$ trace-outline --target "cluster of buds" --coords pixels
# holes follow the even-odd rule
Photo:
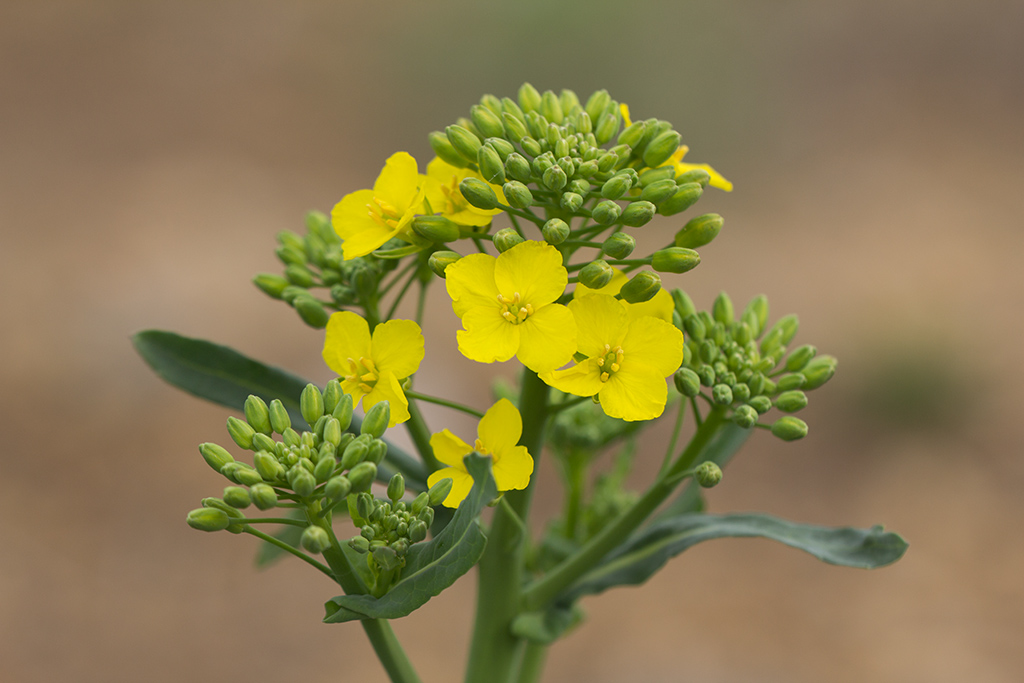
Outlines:
[[[685,334],[684,362],[673,378],[680,394],[692,398],[702,394],[713,405],[731,408],[734,422],[746,429],[758,424],[760,416],[775,408],[784,413],[793,413],[805,408],[808,402],[806,392],[824,385],[835,373],[837,361],[832,355],[817,355],[817,348],[811,345],[800,346],[787,353],[787,348],[798,331],[798,318],[788,314],[768,328],[768,299],[762,295],[755,297],[736,319],[731,299],[723,292],[715,299],[711,312],[696,310],[690,298],[679,289],[672,291],[675,304],[674,321]],[[770,424],[771,432],[780,439],[791,441],[805,437],[809,428],[803,420],[788,414]]]
[[[363,306],[379,298],[379,285],[384,276],[395,268],[397,261],[367,257],[344,260],[342,252],[342,242],[332,227],[329,218],[322,213],[313,211],[306,215],[306,236],[285,230],[276,235],[279,245],[275,253],[285,267],[283,275],[263,273],[256,276],[253,281],[263,292],[292,306],[307,325],[320,329],[326,326],[331,310],[338,310],[347,306]],[[329,300],[322,300],[310,290],[325,289]]]

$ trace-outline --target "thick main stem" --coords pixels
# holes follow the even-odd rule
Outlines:
[[[506,683],[514,672],[523,642],[511,633],[511,623],[520,611],[520,591],[522,582],[524,538],[525,532],[520,521],[527,522],[534,482],[532,478],[530,485],[524,490],[505,493],[508,506],[500,505],[495,510],[486,548],[479,565],[478,596],[475,622],[465,680],[469,683]],[[534,459],[534,472],[539,461],[547,415],[549,388],[532,371],[524,370],[519,408],[523,421],[523,432],[519,443],[527,448]]]

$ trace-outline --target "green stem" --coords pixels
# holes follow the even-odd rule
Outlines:
[[[568,492],[566,500],[565,519],[565,537],[573,541],[577,536],[583,504],[583,498],[589,458],[587,453],[574,450],[567,455],[566,462],[566,475]]]
[[[418,277],[418,272],[415,269],[408,277],[396,296],[386,315],[386,319],[390,320],[396,311],[398,306],[412,284]]]
[[[247,526],[243,526],[243,532],[254,536],[275,546],[289,553],[306,562],[320,571],[332,579],[337,580],[331,569],[288,544],[274,537]]]
[[[673,429],[672,435],[669,443],[661,466],[659,470],[659,475],[666,472],[671,462],[671,458],[675,448],[684,418],[685,410],[687,406],[687,400],[684,398],[679,401],[676,419]]]
[[[483,412],[456,402],[408,390],[405,390],[406,397],[448,407],[457,410],[461,411],[479,418],[484,416]]]
[[[523,594],[523,604],[528,611],[539,610],[593,567],[613,549],[623,542],[673,492],[680,480],[678,475],[690,468],[718,432],[725,420],[725,410],[715,409],[709,415],[678,459],[663,473],[637,502],[588,541],[583,547],[525,590]]]
[[[523,643],[511,633],[511,621],[521,612],[520,593],[522,582],[524,551],[526,538],[522,524],[527,520],[534,484],[535,476],[526,489],[504,494],[508,505],[499,505],[495,510],[486,548],[479,565],[478,596],[474,627],[465,679],[466,683],[506,683],[510,680],[522,648]],[[534,459],[536,473],[546,424],[549,389],[534,372],[524,369],[519,408],[523,422],[523,432],[518,444],[525,446]]]
[[[524,650],[517,680],[517,683],[536,683],[539,679],[544,667],[549,646],[545,644],[533,642],[528,642]]]
[[[247,518],[243,521],[246,525],[250,524],[269,523],[297,526],[304,528],[308,526],[308,524],[293,518]]]
[[[408,408],[411,418],[404,424],[420,456],[430,473],[442,468],[442,464],[435,458],[430,442],[430,432],[420,411],[418,405],[414,402],[410,402]]]

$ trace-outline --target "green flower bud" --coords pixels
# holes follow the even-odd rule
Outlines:
[[[413,501],[410,506],[410,510],[413,515],[417,515],[429,504],[429,495],[425,492],[420,492]]]
[[[650,143],[663,133],[671,130],[671,124],[665,121],[661,121],[655,118],[645,120],[646,128],[643,137],[640,142],[633,146],[634,152],[637,156],[642,156]]]
[[[420,520],[416,520],[409,525],[408,530],[408,534],[409,540],[413,543],[419,542],[425,540],[427,536],[428,528],[424,522]]]
[[[486,137],[500,137],[504,135],[504,126],[500,117],[500,105],[497,113],[487,106],[481,105],[473,105],[470,109],[470,117],[477,129]]]
[[[303,531],[300,541],[302,547],[309,552],[317,555],[330,546],[330,539],[328,533],[322,527],[311,525]]]
[[[813,390],[825,384],[835,373],[837,366],[837,359],[829,355],[823,355],[815,358],[808,363],[804,368],[802,373],[806,378],[806,382],[803,388],[807,390]]]
[[[745,402],[751,397],[751,390],[748,384],[738,382],[733,387],[734,401]]]
[[[397,552],[391,547],[384,545],[372,549],[371,554],[373,558],[383,571],[394,571],[402,566],[402,561],[398,556]]]
[[[204,443],[199,445],[199,451],[204,459],[210,467],[219,472],[227,465],[235,462],[233,456],[221,446],[213,443]]]
[[[674,215],[685,210],[694,204],[702,196],[703,188],[697,183],[685,183],[678,185],[677,191],[669,198],[659,204],[658,209],[661,214],[667,216]]]
[[[540,113],[549,121],[555,124],[562,124],[564,115],[560,100],[552,91],[545,91],[542,96],[540,107]]]
[[[696,309],[691,299],[683,290],[676,288],[671,291],[671,295],[673,299],[675,309],[685,321],[686,316],[696,314]]]
[[[741,347],[746,347],[753,339],[752,331],[750,326],[746,321],[742,321],[733,324],[730,331],[733,338]]]
[[[592,289],[599,289],[607,285],[611,280],[614,275],[614,271],[610,265],[602,259],[598,259],[584,266],[580,271],[578,277],[580,283]]]
[[[392,477],[387,487],[387,497],[391,500],[396,503],[405,495],[405,482],[403,477],[400,473],[396,473]]]
[[[293,491],[298,495],[302,497],[307,497],[312,495],[317,483],[314,475],[304,467],[300,466],[295,466],[288,471],[288,477],[289,483]]]
[[[465,199],[472,205],[477,208],[485,210],[490,210],[496,208],[498,204],[498,199],[493,189],[485,182],[476,178],[468,177],[461,181],[459,187],[460,191]]]
[[[333,476],[337,463],[333,455],[328,457],[323,457],[317,462],[313,472],[314,477],[317,483],[321,483],[325,482]]]
[[[281,299],[284,288],[290,284],[287,279],[278,275],[270,274],[259,274],[253,279],[254,284],[266,294],[276,299]]]
[[[321,303],[310,296],[296,297],[292,303],[301,318],[307,325],[316,329],[323,329],[326,325],[329,319],[329,315]]]
[[[244,404],[244,414],[249,425],[257,432],[267,435],[272,433],[268,407],[262,399],[254,395],[249,395]]]
[[[617,115],[612,112],[605,112],[596,119],[596,123],[594,127],[594,135],[598,145],[604,145],[616,136],[619,131],[620,121]]]
[[[701,187],[706,188],[710,181],[710,176],[704,169],[691,169],[676,176],[676,180],[677,184],[690,183],[697,183],[701,185]]]
[[[567,117],[574,110],[578,111],[582,109],[579,99],[575,92],[569,89],[563,89],[560,94],[559,100],[563,110]]]
[[[235,443],[240,447],[246,449],[251,449],[255,432],[249,424],[232,416],[227,419],[227,431]]]
[[[318,387],[310,382],[303,390],[300,396],[300,410],[307,424],[312,427],[324,414],[324,404],[323,397]]]
[[[353,414],[353,400],[351,394],[344,394],[339,400],[338,404],[332,412],[332,416],[338,420],[341,430],[344,431],[348,429],[351,423]]]
[[[722,471],[718,465],[711,461],[705,461],[695,469],[694,476],[694,480],[703,488],[711,488],[717,485],[721,480],[723,475]]]
[[[249,491],[252,501],[259,510],[264,511],[272,509],[277,505],[278,499],[275,490],[268,484],[263,483],[253,485]]]
[[[751,428],[756,424],[758,417],[758,413],[754,408],[749,405],[741,405],[735,409],[733,417],[735,423],[742,428],[747,429]]]
[[[610,108],[613,108],[613,102],[607,90],[602,89],[591,94],[584,106],[585,111],[591,119],[596,120]]]
[[[348,545],[355,551],[361,554],[366,554],[369,549],[369,541],[361,535],[352,538],[348,541]]]
[[[323,426],[323,439],[326,444],[331,444],[336,448],[341,445],[342,432],[339,421],[332,416],[327,416]]]
[[[390,402],[385,400],[374,404],[366,413],[362,423],[360,433],[363,435],[369,435],[375,438],[380,438],[387,428],[391,418]]]
[[[186,519],[188,525],[193,528],[202,531],[210,532],[224,530],[231,524],[231,520],[225,511],[215,508],[205,507],[203,508],[195,509],[189,512]]]
[[[641,271],[635,275],[626,283],[622,287],[620,291],[620,297],[624,300],[630,303],[639,303],[650,300],[661,288],[661,278],[656,273],[649,271]]]
[[[691,248],[697,248],[708,244],[719,234],[724,222],[723,218],[717,214],[706,214],[692,219],[675,235],[675,242],[676,246]]]
[[[449,478],[444,478],[435,483],[427,492],[429,505],[434,506],[441,504],[447,497],[451,490],[454,482]],[[433,512],[429,506],[422,511],[425,512],[429,509],[431,513]]]
[[[684,367],[677,370],[673,377],[675,386],[678,392],[683,395],[691,398],[696,396],[700,391],[700,379],[695,371],[688,368]]]
[[[697,373],[700,378],[702,386],[709,387],[714,386],[716,379],[716,374],[711,365],[705,364],[697,368]]]
[[[631,227],[640,227],[651,221],[654,217],[657,209],[653,203],[646,201],[633,201],[627,207],[619,219],[622,224]]]
[[[503,131],[506,137],[514,142],[519,143],[523,137],[528,136],[528,131],[524,119],[503,111],[502,116]]]
[[[348,496],[352,488],[350,481],[343,475],[338,475],[328,480],[325,489],[325,495],[332,501],[338,501]]]
[[[576,213],[582,205],[584,201],[582,194],[570,191],[562,194],[559,201],[560,206],[567,211],[571,213]]]
[[[253,450],[261,450],[269,452],[276,452],[278,443],[272,438],[262,433],[258,432],[253,436]]]
[[[297,298],[306,297],[308,298],[312,296],[308,290],[301,287],[291,286],[291,285],[282,290],[282,299],[289,304],[292,305]]]
[[[287,246],[276,249],[275,253],[281,262],[287,265],[298,265],[303,266],[306,261],[304,250]],[[282,290],[282,298],[284,295],[284,290]]]
[[[560,138],[555,142],[553,150],[556,157],[563,158],[568,158],[570,151],[570,140],[566,138]]]
[[[706,336],[706,329],[700,317],[694,314],[686,316],[683,320],[683,327],[690,339],[697,341],[703,341]]]
[[[361,462],[349,471],[347,477],[351,485],[353,492],[360,492],[369,490],[370,486],[376,477],[377,471],[377,466],[371,462]]]
[[[652,259],[652,267],[655,271],[681,274],[693,269],[700,263],[700,256],[695,250],[678,247],[670,247],[654,252]]]
[[[795,390],[782,392],[776,399],[775,404],[778,409],[788,413],[796,412],[807,406],[808,402],[807,396],[803,391]]]
[[[713,401],[718,405],[722,405],[724,406],[732,404],[733,400],[733,396],[732,389],[726,384],[716,384],[713,388],[712,393]]]
[[[779,319],[768,333],[779,331],[781,344],[786,345],[790,343],[797,333],[799,325],[798,317],[794,314],[790,314]]]
[[[546,188],[556,192],[560,190],[566,185],[568,178],[566,174],[562,168],[556,164],[549,167],[543,172],[541,179],[543,184]]]
[[[602,197],[612,200],[620,198],[628,191],[632,188],[632,178],[626,174],[617,174],[611,178],[602,185],[601,192]]]
[[[503,192],[510,206],[519,209],[526,209],[533,205],[533,195],[527,186],[521,182],[513,180],[505,183],[503,187]]]
[[[673,130],[669,130],[660,134],[648,143],[643,152],[643,161],[646,166],[654,168],[659,166],[670,158],[674,152],[678,149],[681,142],[681,135],[677,132]]]
[[[673,179],[669,178],[655,182],[645,186],[641,192],[640,199],[656,204],[659,204],[669,199],[677,192],[678,188]]]
[[[448,136],[444,133],[437,131],[430,133],[428,137],[430,145],[436,156],[440,158],[447,163],[458,168],[464,168],[468,165],[468,161],[456,149],[449,140]]]
[[[437,215],[415,216],[412,221],[411,226],[414,233],[434,243],[444,243],[458,240],[460,236],[460,230],[459,226],[447,218]]]
[[[282,434],[291,426],[290,418],[287,411],[284,407],[282,402],[278,399],[273,399],[270,404],[269,409],[269,415],[270,421],[273,431]]]
[[[712,315],[715,321],[727,325],[734,321],[734,310],[732,302],[727,293],[723,291],[716,298],[713,304],[712,311]]]
[[[808,427],[806,423],[798,418],[787,415],[779,419],[772,425],[771,430],[773,435],[785,441],[792,441],[800,439],[806,436],[808,432]]]
[[[229,486],[224,489],[223,498],[224,502],[230,506],[237,509],[244,509],[250,506],[252,501],[248,490],[244,488],[236,486]]]
[[[366,461],[379,465],[383,460],[387,452],[387,443],[379,439],[375,439],[369,443]]]
[[[520,146],[526,154],[535,157],[541,155],[544,150],[538,141],[534,138],[530,136],[524,136],[519,142]]]
[[[450,125],[445,130],[448,140],[453,148],[468,162],[476,162],[478,151],[482,144],[480,138],[465,127],[458,125]]]
[[[323,393],[324,411],[328,415],[332,413],[337,406],[343,394],[338,379],[331,379],[326,385]]]
[[[507,177],[510,177],[522,183],[527,183],[531,181],[532,171],[530,164],[523,156],[517,153],[514,153],[509,155],[505,162],[505,172]]]
[[[636,121],[619,134],[617,141],[618,145],[627,145],[634,150],[643,138],[646,131],[647,125],[645,121]]]
[[[348,498],[350,513],[356,526],[363,526],[367,522],[376,510],[375,500],[369,493],[363,492]],[[355,506],[352,505],[352,501],[355,501]]]
[[[275,481],[284,476],[285,472],[283,467],[275,457],[265,450],[261,450],[256,452],[254,456],[255,469],[265,481]]]
[[[621,214],[621,208],[618,204],[611,200],[603,200],[596,205],[592,211],[592,217],[598,224],[605,225],[610,225],[616,222]]]
[[[453,251],[438,251],[431,254],[428,260],[428,265],[433,273],[441,278],[445,278],[445,271],[447,267],[461,258],[461,255]]]
[[[566,222],[558,218],[554,218],[547,221],[542,228],[542,233],[545,241],[552,245],[556,245],[560,244],[566,240],[570,233],[570,228]]]
[[[477,155],[477,162],[482,176],[488,183],[497,184],[505,183],[504,164],[497,151],[488,144],[484,144],[479,149]]]
[[[295,285],[301,287],[308,288],[315,285],[315,279],[310,270],[303,265],[291,264],[286,267],[285,271],[285,275],[290,282]]]
[[[503,114],[508,114],[516,118],[521,121],[525,121],[524,114],[516,102],[508,97],[501,98],[501,105]]]
[[[758,295],[748,303],[744,311],[744,319],[751,315],[756,321],[756,325],[751,325],[753,334],[755,338],[760,338],[761,334],[764,330],[766,325],[769,312],[769,305],[766,295]]]
[[[759,415],[767,413],[772,408],[771,399],[766,396],[754,396],[748,401],[748,405],[756,411]]]
[[[495,233],[493,239],[493,243],[498,252],[502,253],[525,241],[521,235],[512,228],[504,228]]]
[[[344,449],[341,460],[341,468],[347,470],[352,468],[365,460],[369,450],[369,444],[368,440],[357,439],[353,441]]]
[[[790,353],[785,362],[785,369],[791,372],[798,372],[804,368],[812,358],[816,355],[817,351],[816,347],[812,345],[804,345],[796,349]]]
[[[636,241],[632,236],[626,233],[619,231],[611,234],[602,244],[602,252],[612,258],[617,259],[623,259],[628,257],[636,247]]]

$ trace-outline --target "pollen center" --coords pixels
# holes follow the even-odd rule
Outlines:
[[[356,383],[360,389],[366,393],[371,392],[375,386],[379,378],[379,374],[372,359],[365,357],[360,357],[357,361],[350,357],[347,361],[350,373],[345,376],[345,380],[351,382]]]
[[[517,325],[521,323],[535,312],[531,304],[522,304],[520,294],[516,291],[511,298],[498,294],[497,299],[501,307],[501,316],[511,323]]]
[[[490,451],[485,447],[479,438],[475,440],[474,451],[481,455],[491,455]]]
[[[453,175],[450,184],[440,186],[445,199],[445,205],[443,213],[450,216],[467,208],[468,204],[458,187],[458,177]]]
[[[612,347],[608,344],[604,344],[604,354],[596,360],[597,366],[601,370],[600,379],[603,382],[607,382],[614,373],[620,370],[624,355],[621,346]]]
[[[388,202],[377,197],[373,197],[372,202],[366,205],[370,218],[383,227],[390,229],[397,227],[398,223],[402,216],[398,209]]]

